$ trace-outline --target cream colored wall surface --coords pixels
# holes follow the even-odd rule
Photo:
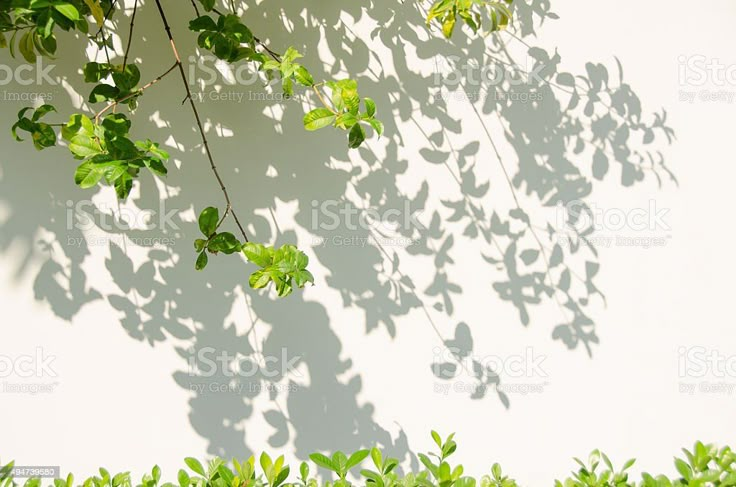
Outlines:
[[[575,467],[570,458],[600,447],[619,463],[637,456],[636,470],[674,473],[671,457],[697,439],[724,444],[733,440],[736,369],[732,307],[735,269],[731,198],[735,180],[733,122],[736,78],[696,80],[702,61],[736,66],[733,1],[710,1],[696,14],[687,2],[552,1],[550,17],[523,38],[533,51],[507,33],[500,34],[509,50],[458,31],[450,43],[427,31],[415,4],[380,1],[345,4],[327,2],[253,5],[243,18],[277,50],[292,44],[305,55],[303,62],[319,78],[356,77],[363,95],[375,98],[387,134],[352,152],[338,131],[304,132],[301,118],[314,99],[266,102],[251,99],[265,90],[260,83],[229,85],[223,75],[210,85],[193,84],[215,156],[247,230],[255,240],[271,244],[295,243],[309,255],[315,285],[284,299],[246,287],[251,266],[233,256],[213,256],[204,272],[194,271],[196,216],[205,206],[224,204],[207,164],[179,80],[172,75],[144,95],[133,118],[134,135],[161,141],[173,155],[165,182],[144,175],[128,201],[119,205],[111,188],[81,190],[73,184],[74,162],[63,147],[40,152],[11,140],[7,129],[24,103],[7,100],[8,93],[49,92],[61,115],[80,107],[87,91],[77,70],[87,54],[67,35],[52,73],[62,84],[4,84],[2,154],[0,158],[0,385],[0,455],[21,465],[58,465],[82,478],[101,466],[141,474],[156,462],[172,478],[184,457],[241,456],[267,448],[304,460],[311,451],[348,450],[379,443],[408,466],[418,466],[415,454],[432,448],[430,429],[457,434],[458,454],[468,474],[483,475],[495,461],[525,486],[549,485]],[[559,77],[510,88],[513,93],[542,95],[541,101],[486,102],[496,88],[462,79],[466,91],[484,96],[474,104],[452,94],[452,56],[474,73],[508,55],[529,71],[540,49],[560,56],[558,71],[576,74],[579,88],[606,69],[613,100],[604,96],[591,115],[584,114],[587,94],[573,110]],[[597,256],[583,248],[547,271],[543,261],[555,252],[546,224],[557,225],[556,200],[569,203],[580,199],[600,211],[608,221],[596,230]],[[189,365],[202,350],[259,360],[266,357],[298,359],[285,376],[204,377]],[[172,61],[153,3],[147,0],[139,12],[133,50],[145,80],[162,73]],[[331,219],[321,206],[418,214],[424,229],[409,222],[379,245],[362,241],[382,229],[351,228],[344,215],[336,229],[319,227]],[[104,213],[142,218],[147,211],[174,210],[170,223],[126,231],[100,216],[81,230],[74,212],[90,200]],[[192,67],[195,39],[185,28],[191,13],[166,0],[189,73],[202,81],[209,73]],[[664,109],[676,137],[670,142],[660,126],[649,144],[637,121],[615,111],[624,104],[635,113],[638,98],[647,125]],[[472,398],[472,358],[496,368],[503,393],[492,382],[483,398]],[[640,164],[643,180],[625,184],[617,158],[631,161],[648,151],[656,157]],[[502,168],[506,168],[545,252],[522,221],[509,216],[515,202]],[[7,364],[38,353],[51,363],[37,378]],[[529,298],[527,325],[517,305],[502,296],[506,282]],[[458,359],[470,368],[451,378],[437,378],[439,363]],[[601,147],[610,169],[600,181],[593,174],[596,147]],[[494,211],[499,215],[491,242],[467,228],[488,228]],[[505,221],[519,233],[516,250],[499,230]],[[466,209],[455,218],[452,202],[476,205],[475,218]],[[562,325],[576,319],[589,344]],[[46,388],[36,394],[8,390],[17,385]],[[2,63],[14,69],[22,64],[2,51]],[[619,229],[619,215],[641,215]],[[586,266],[600,270],[586,283]],[[560,283],[569,265],[571,286]],[[677,185],[659,165],[659,153]]]

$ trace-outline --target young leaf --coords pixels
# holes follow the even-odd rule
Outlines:
[[[188,456],[185,460],[186,465],[193,471],[199,475],[206,476],[205,471],[201,463],[196,459]]]
[[[335,121],[335,114],[326,108],[318,108],[311,111],[305,115],[303,120],[305,129],[312,131],[320,129],[330,125]]]
[[[216,232],[219,220],[219,209],[212,207],[206,207],[201,213],[198,220],[199,227],[201,231],[205,236],[209,238]]]

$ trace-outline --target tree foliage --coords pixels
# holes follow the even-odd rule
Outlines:
[[[225,209],[220,217],[218,208],[210,207],[200,212],[199,221],[203,236],[193,244],[197,253],[195,267],[199,270],[206,268],[210,254],[239,254],[261,268],[248,279],[252,288],[262,288],[273,282],[279,297],[288,295],[295,285],[300,288],[313,281],[305,254],[289,244],[278,249],[264,245],[251,243],[233,208],[224,182],[218,173],[200,117],[189,89],[189,82],[177,50],[162,0],[155,0],[157,11],[172,46],[173,66],[152,80],[142,85],[140,67],[131,60],[130,49],[139,1],[135,1],[128,34],[128,43],[120,62],[115,62],[109,22],[122,7],[122,0],[0,0],[0,47],[7,48],[14,58],[18,53],[31,64],[40,56],[52,58],[56,55],[60,32],[77,32],[105,52],[107,62],[89,61],[81,67],[85,82],[91,84],[87,101],[100,107],[96,113],[71,113],[66,123],[46,121],[58,110],[49,104],[21,109],[12,128],[12,136],[19,141],[26,132],[37,150],[42,150],[56,146],[60,137],[78,163],[73,181],[83,189],[104,185],[114,186],[118,199],[126,200],[141,170],[149,171],[158,177],[166,177],[169,154],[151,139],[133,140],[130,135],[134,112],[146,91],[172,73],[179,73],[201,135],[208,160],[225,198]],[[305,130],[314,131],[331,126],[346,133],[349,148],[356,149],[366,142],[370,131],[380,138],[385,127],[378,117],[378,108],[371,98],[361,97],[357,81],[351,79],[315,80],[302,53],[289,46],[280,54],[263,43],[245,23],[232,1],[192,0],[194,17],[189,23],[189,30],[195,33],[197,46],[229,64],[245,63],[271,81],[279,82],[284,95],[293,96],[298,89],[315,95],[320,106],[304,114],[303,121]],[[439,0],[428,6],[427,25],[438,27],[446,38],[451,37],[458,16],[473,32],[489,33],[506,27],[511,19],[511,0]],[[230,215],[235,221],[239,234],[218,231]],[[117,112],[125,106],[132,115]]]

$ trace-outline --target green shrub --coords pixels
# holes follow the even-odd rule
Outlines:
[[[307,462],[302,462],[297,472],[292,472],[289,466],[285,464],[283,455],[275,459],[265,452],[260,455],[257,466],[254,455],[242,462],[234,458],[229,465],[222,459],[216,458],[205,464],[193,458],[185,458],[186,469],[179,470],[176,482],[161,483],[161,469],[155,465],[150,474],[145,474],[136,487],[316,487],[320,485],[327,487],[345,487],[355,485],[377,487],[517,487],[517,481],[504,475],[498,463],[492,466],[489,474],[478,479],[463,475],[464,469],[461,464],[454,465],[447,460],[457,449],[453,433],[444,442],[438,433],[431,431],[438,451],[417,455],[425,469],[418,472],[400,473],[398,459],[385,457],[378,448],[360,450],[348,455],[339,451],[330,456],[319,453],[309,455],[312,462],[330,473],[335,480],[320,483]],[[579,468],[566,479],[554,481],[555,487],[674,487],[682,486],[715,487],[736,486],[735,455],[729,447],[719,448],[696,441],[692,451],[684,449],[685,459],[675,458],[676,477],[644,473],[638,481],[629,478],[627,471],[636,460],[630,459],[618,470],[605,454],[597,450],[591,452],[587,463],[575,458]],[[90,477],[80,484],[75,484],[75,478],[71,473],[64,479],[55,479],[52,487],[133,487],[133,482],[128,471],[114,475],[100,467],[98,476]],[[13,479],[13,461],[0,469],[0,487],[39,487],[43,484],[40,478],[31,478],[20,484]],[[347,477],[352,474],[360,478],[360,482],[352,483]]]

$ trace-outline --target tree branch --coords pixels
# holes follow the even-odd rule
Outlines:
[[[123,73],[127,65],[128,58],[131,46],[133,36],[135,19],[138,7],[138,0],[135,0],[134,8],[133,11],[130,22],[129,34],[127,46],[124,54],[123,67]]]
[[[245,241],[249,241],[246,233],[232,207],[230,198],[224,183],[217,169],[214,161],[200,116],[190,90],[189,83],[182,63],[166,16],[160,0],[155,0],[159,13],[171,46],[176,62],[175,66],[179,67],[180,76],[193,112],[202,140],[208,160],[226,201],[226,209],[218,225],[218,228],[228,215],[232,215]]]

